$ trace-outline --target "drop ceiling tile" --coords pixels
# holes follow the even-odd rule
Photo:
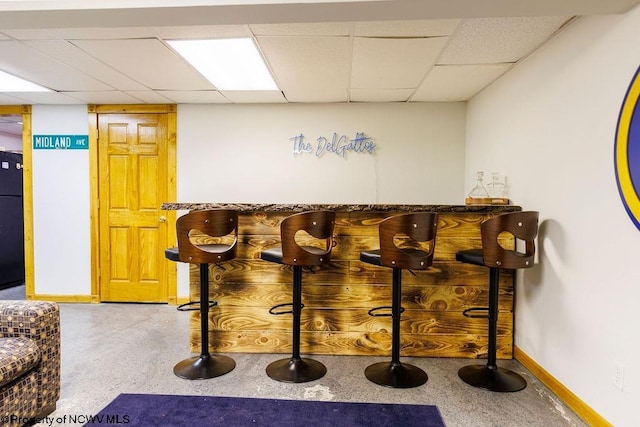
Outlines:
[[[148,38],[156,36],[151,28],[142,27],[104,27],[82,28],[49,28],[41,29],[17,29],[7,30],[6,33],[17,39],[24,40],[45,40],[68,39],[118,39],[141,38]]]
[[[23,99],[23,103],[34,104],[47,104],[56,105],[69,104],[67,105],[76,104],[84,104],[84,101],[65,95],[67,94],[56,92],[26,92],[22,93],[15,93],[15,96]]]
[[[455,33],[451,37],[451,41],[437,64],[477,64],[515,62],[527,55],[542,44],[562,26],[570,17],[555,17],[490,18],[470,19],[462,22]]]
[[[66,28],[58,30],[57,33],[61,38],[76,40],[83,39],[92,40],[105,39],[103,40],[118,39],[152,38],[155,35],[153,29],[145,26],[140,26],[138,27],[109,27],[87,28]]]
[[[195,26],[181,26],[155,27],[154,31],[157,37],[167,40],[186,39],[199,39],[228,38],[251,37],[252,34],[247,25],[197,25]]]
[[[222,95],[230,101],[234,103],[286,103],[287,101],[281,91],[223,91]]]
[[[307,90],[314,96],[325,91],[333,97],[335,92],[341,92],[345,94],[349,83],[350,57],[350,39],[346,37],[257,37],[259,45],[265,57],[279,88],[284,91],[287,99],[291,100],[290,95]]]
[[[37,29],[3,29],[3,32],[8,35],[12,38],[22,40],[47,40],[58,39],[63,38],[56,34],[56,29]]]
[[[461,20],[455,19],[448,20],[423,20],[401,21],[356,22],[354,29],[354,36],[367,37],[422,37],[445,36],[452,34]]]
[[[347,89],[317,88],[293,88],[283,92],[288,102],[297,103],[340,103],[348,101],[348,93]]]
[[[190,104],[223,103],[231,103],[220,92],[213,90],[208,91],[158,91],[158,93],[176,103]]]
[[[463,65],[457,65],[437,66],[432,69],[411,99],[411,101],[427,102],[462,101],[468,100],[510,69],[512,64],[501,64]]]
[[[111,87],[64,63],[56,60],[22,43],[15,41],[0,41],[0,57],[3,63],[3,70],[38,84],[57,91],[72,90],[111,90]]]
[[[28,100],[9,95],[4,93],[0,93],[0,105],[21,105],[29,102],[28,101]],[[13,96],[16,93],[12,93]]]
[[[39,51],[44,54],[53,58],[99,80],[112,88],[116,88],[120,90],[145,90],[149,88],[129,78],[115,69],[108,66],[88,53],[69,42],[61,40],[38,40],[36,41],[26,41],[25,44]]]
[[[263,102],[401,102],[409,91],[425,79],[416,93],[409,96],[412,101],[456,101],[474,94],[493,80],[492,73],[502,74],[497,68],[511,66],[507,64],[476,68],[473,72],[462,68],[435,69],[427,75],[430,66],[421,47],[407,49],[414,39],[430,40],[429,35],[445,40],[453,32],[450,42],[437,60],[438,64],[488,64],[494,61],[515,62],[543,43],[571,17],[557,17],[472,19],[460,21],[456,19],[285,24],[266,24],[122,27],[107,25],[101,28],[47,28],[3,30],[0,34],[0,61],[6,71],[67,94],[0,94],[0,104],[16,99],[18,104],[88,102],[70,97],[99,91],[101,100],[116,89],[121,91],[123,100],[114,103],[127,103],[128,98],[150,103],[185,102],[194,103]],[[157,38],[174,39],[244,37],[256,34],[262,51],[283,93],[220,93],[167,45]],[[445,92],[442,86],[451,86],[450,92]],[[409,40],[408,44],[394,43]]]
[[[422,81],[428,70],[436,61],[447,41],[447,37],[421,38],[364,38],[358,37],[354,39],[351,88],[373,88],[382,89],[415,88]]]
[[[146,103],[153,104],[163,104],[170,103],[169,99],[161,95],[157,92],[148,90],[140,91],[132,91],[128,90],[123,92],[127,94]]]
[[[355,102],[406,102],[414,91],[412,87],[411,89],[350,89],[350,101]]]
[[[137,104],[141,103],[141,100],[121,91],[92,91],[90,92],[78,91],[72,92],[64,92],[64,94],[82,101],[89,104]]]
[[[306,23],[270,24],[253,24],[249,26],[255,36],[349,36],[353,25],[352,23],[344,22],[326,22],[324,23]]]
[[[157,39],[131,39],[129,40],[72,40],[73,44],[94,56],[106,64],[151,89],[158,90],[212,90],[216,88],[178,55]]]

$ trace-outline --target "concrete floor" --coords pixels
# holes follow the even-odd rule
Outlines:
[[[425,385],[410,389],[391,389],[368,382],[363,371],[369,364],[388,359],[379,357],[331,356],[318,355],[313,357],[326,365],[328,371],[325,377],[309,383],[291,384],[276,382],[266,375],[265,368],[270,362],[284,356],[273,354],[229,354],[236,362],[236,369],[216,379],[191,381],[177,378],[172,371],[174,364],[188,356],[188,313],[178,312],[173,306],[149,304],[106,304],[61,304],[62,362],[61,397],[53,416],[95,414],[120,393],[145,393],[327,400],[354,402],[375,402],[437,405],[447,426],[586,426],[583,422],[554,395],[517,362],[500,360],[497,364],[523,374],[528,383],[527,389],[514,393],[493,393],[468,386],[457,377],[457,370],[464,365],[483,362],[466,359],[434,358],[401,358],[426,370],[430,378]],[[0,299],[24,299],[24,286],[0,291]]]

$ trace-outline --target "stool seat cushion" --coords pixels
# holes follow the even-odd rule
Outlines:
[[[281,247],[277,247],[273,248],[267,249],[261,252],[260,257],[263,260],[276,263],[282,263],[283,256],[282,249]]]
[[[363,262],[379,266],[383,266],[382,261],[381,252],[380,248],[375,250],[370,250],[360,252],[360,260]],[[426,252],[416,249],[405,248],[401,250],[408,256],[412,256],[418,258],[424,256]]]
[[[178,247],[171,247],[173,248],[169,248],[165,249],[165,258],[166,258],[172,261],[179,262],[179,251]]]
[[[283,264],[283,256],[282,247],[276,247],[268,249],[261,252],[260,258],[266,261]],[[303,246],[300,248],[312,254],[319,255],[326,254],[326,250],[316,247],[307,246]]]
[[[460,262],[481,266],[485,266],[483,258],[483,249],[471,249],[469,250],[463,250],[456,253],[456,260]]]
[[[226,252],[231,246],[226,244],[206,244],[202,245],[197,245],[196,247],[201,250],[213,254]],[[171,248],[165,249],[165,257],[172,261],[180,262],[179,253],[179,247],[173,247]]]
[[[363,262],[375,265],[381,266],[381,253],[380,249],[378,249],[374,250],[362,251],[360,254],[360,260]]]

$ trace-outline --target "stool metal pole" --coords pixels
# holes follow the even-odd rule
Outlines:
[[[489,295],[488,320],[489,327],[488,348],[488,359],[486,365],[469,365],[462,368],[458,371],[459,377],[466,383],[475,387],[497,392],[513,392],[521,390],[526,387],[526,381],[518,374],[507,369],[503,368],[497,366],[497,327],[498,307],[499,285],[499,278],[500,268],[490,268],[489,287]]]
[[[398,268],[393,268],[392,291],[392,359],[391,363],[393,367],[400,365],[400,335],[401,305],[401,278],[402,270]]]
[[[208,283],[209,279],[209,275],[208,264],[199,264],[200,274],[200,315],[201,337],[201,358],[210,357],[209,350],[208,324],[209,310],[209,305],[208,301],[209,297],[208,293],[209,289]]]
[[[302,308],[302,266],[293,265],[293,300],[291,312],[293,316],[292,349],[292,356],[288,359],[281,359],[273,362],[267,366],[266,371],[269,377],[278,381],[293,383],[299,383],[311,381],[321,378],[326,374],[326,367],[321,363],[310,358],[302,358],[300,355],[301,312]]]
[[[393,268],[392,299],[392,358],[391,362],[381,362],[370,365],[365,370],[365,376],[371,381],[380,385],[395,388],[410,388],[419,386],[425,384],[428,379],[427,374],[420,368],[410,364],[400,362],[400,326],[401,314],[403,310],[401,306],[401,281],[402,269],[398,268]]]
[[[300,360],[300,344],[301,322],[302,298],[302,266],[293,266],[293,302],[292,313],[293,317],[292,356],[292,360]]]
[[[201,341],[201,352],[200,356],[192,357],[186,359],[178,363],[174,368],[174,374],[179,377],[187,379],[207,379],[217,377],[226,374],[235,368],[235,361],[229,357],[221,355],[211,356],[209,352],[209,332],[208,328],[209,306],[209,265],[205,263],[199,264],[200,272],[200,307]]]

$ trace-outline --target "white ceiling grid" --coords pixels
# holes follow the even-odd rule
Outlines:
[[[517,2],[498,0],[459,0],[455,2],[402,0],[307,0],[294,2],[287,0],[250,0],[218,1],[196,0],[118,0],[86,2],[50,0],[46,1],[0,1],[0,69],[51,89],[49,93],[0,93],[0,104],[44,104],[213,103],[424,102],[467,101],[550,39],[575,16],[599,13],[622,13],[637,4],[640,0],[610,0],[603,2],[576,0],[529,0]],[[281,91],[219,91],[172,50],[167,39],[252,37],[263,55]]]
[[[460,20],[437,20],[315,23],[307,24],[271,24],[152,28],[112,28],[9,30],[4,33],[14,40],[0,40],[1,68],[67,95],[80,102],[105,103],[171,102],[186,103],[307,102],[364,102],[443,101],[468,99],[505,71],[505,63],[514,63],[529,53],[560,28],[570,17],[533,17]],[[264,92],[230,93],[220,92],[166,45],[165,40],[204,37],[235,37],[253,36],[282,92],[270,94]],[[455,66],[450,74],[440,65],[485,64],[503,64],[485,69],[473,66],[465,71]],[[13,103],[37,103],[40,95],[23,94]],[[444,84],[456,94],[443,94]]]

